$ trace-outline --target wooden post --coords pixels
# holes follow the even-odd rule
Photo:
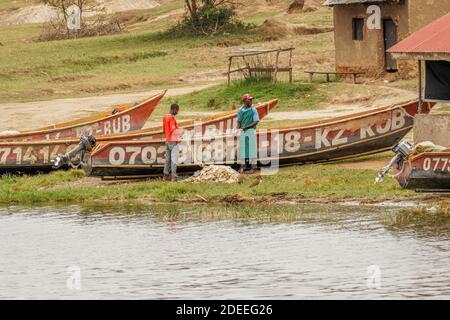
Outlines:
[[[231,69],[232,61],[232,57],[229,57],[228,73],[228,86],[230,86],[231,82]]]
[[[252,73],[251,68],[249,63],[245,57],[246,56],[242,56],[242,58],[247,67],[249,74],[249,78],[252,78]],[[255,77],[256,79],[256,74]]]
[[[419,114],[423,113],[423,108],[422,85],[422,60],[419,59],[418,62],[418,74],[419,82],[418,87],[419,85],[418,91],[419,89],[419,95],[418,110]]]
[[[329,82],[330,82],[330,77],[329,73],[326,73],[326,81]]]
[[[353,83],[356,84],[356,81],[357,75],[355,72],[353,75]]]
[[[277,82],[278,69],[279,67],[278,68],[279,59],[280,51],[277,51],[275,65],[274,80],[274,82]]]
[[[313,81],[313,77],[314,73],[310,72],[309,73],[309,82],[312,83]]]
[[[290,52],[289,65],[289,67],[292,67],[292,61],[293,55],[293,51],[291,48]]]
[[[293,72],[292,63],[293,51],[291,48],[290,52],[289,65],[290,70],[289,71],[289,82],[292,83],[293,81]]]

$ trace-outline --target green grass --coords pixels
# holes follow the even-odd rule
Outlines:
[[[328,225],[332,224],[337,225],[345,223],[348,219],[347,218],[353,219],[356,213],[360,216],[372,216],[376,215],[376,218],[383,219],[386,215],[391,216],[386,208],[366,207],[362,210],[358,207],[346,205],[330,204],[300,204],[296,205],[286,204],[257,203],[221,204],[201,204],[197,203],[193,204],[183,203],[142,203],[130,201],[126,201],[118,203],[105,203],[91,202],[82,204],[78,206],[81,215],[85,216],[101,214],[105,216],[125,215],[130,216],[151,216],[151,219],[156,219],[162,221],[178,222],[203,221],[203,222],[236,220],[248,222],[275,222],[280,223],[301,222],[304,224],[324,224]],[[58,203],[51,206],[58,208]]]
[[[17,41],[9,41],[13,35],[12,30],[23,30],[24,33],[36,31],[35,27],[21,26],[0,31],[0,40],[3,44],[0,48],[0,75],[5,81],[0,81],[0,99],[5,102],[34,100],[72,96],[81,96],[126,91],[141,91],[163,87],[180,85],[179,76],[225,67],[227,48],[218,46],[221,42],[236,39],[240,41],[259,41],[261,35],[253,34],[210,37],[182,38],[175,39],[150,31],[101,37],[49,42]],[[52,78],[65,78],[71,78],[71,81],[55,82]]]
[[[402,210],[398,213],[384,220],[384,223],[387,227],[398,230],[414,230],[422,234],[431,233],[435,234],[438,233],[442,233],[447,235],[450,230],[450,212],[447,207],[429,207],[425,207]]]
[[[127,31],[157,30],[162,30],[170,27],[175,24],[174,19],[155,19],[164,15],[170,15],[176,11],[176,10],[183,9],[184,5],[182,1],[176,0],[165,1],[165,2],[159,6],[150,9],[144,10],[134,10],[126,12],[122,12],[117,14],[116,15],[125,27]]]
[[[211,111],[230,110],[231,106],[240,104],[240,99],[244,93],[250,93],[255,99],[255,103],[267,101],[271,99],[279,99],[279,104],[276,111],[287,110],[294,110],[298,111],[305,110],[312,110],[320,108],[320,104],[329,98],[325,90],[316,84],[288,83],[281,82],[275,83],[267,81],[242,80],[233,82],[229,87],[225,85],[220,85],[204,90],[192,93],[182,96],[168,99],[168,103],[176,102],[183,106],[188,106],[189,110],[198,110]]]
[[[279,13],[275,12],[260,12],[254,15],[253,15],[247,19],[245,19],[246,24],[247,23],[250,23],[254,25],[260,25],[266,20],[274,17]]]
[[[306,24],[312,26],[333,26],[333,14],[332,10],[328,10],[327,8],[322,8],[318,10],[311,12],[306,12],[299,14],[293,14],[288,16],[288,21],[291,23],[302,24]]]
[[[268,204],[264,205],[258,204],[240,203],[242,204],[216,205],[181,205],[177,204],[169,205],[154,205],[149,209],[147,207],[145,212],[151,211],[154,217],[163,221],[212,221],[235,220],[267,222],[290,222],[301,221],[307,223],[316,219],[318,215],[322,216],[326,213],[330,214],[329,209],[325,206],[320,206],[320,209],[314,205],[304,206],[298,206],[274,204]]]
[[[405,197],[414,193],[402,190],[394,180],[389,178],[382,184],[374,185],[374,179],[377,170],[368,170],[344,168],[338,164],[332,163],[281,168],[277,174],[263,177],[262,181],[258,186],[253,188],[249,187],[254,180],[254,176],[250,176],[241,184],[221,184],[217,183],[197,184],[184,182],[174,183],[163,182],[160,178],[142,182],[110,184],[103,183],[83,184],[83,173],[79,171],[56,172],[46,175],[19,177],[3,176],[0,181],[0,203],[7,204],[32,204],[56,202],[77,202],[118,200],[122,201],[131,200],[172,202],[178,200],[198,200],[197,196],[201,196],[213,202],[221,201],[232,202],[240,198],[250,201],[258,201],[291,200],[306,201],[314,199],[322,199],[328,201],[333,201],[349,199],[357,199],[371,201]]]
[[[0,52],[5,52],[2,50],[11,47],[15,47],[21,44],[24,45],[27,43],[31,43],[39,34],[41,27],[35,24],[23,24],[25,25],[3,26],[0,27],[0,42],[4,45],[0,47]]]
[[[0,10],[12,10],[21,8],[26,6],[35,4],[40,2],[42,1],[36,0],[0,0]]]
[[[170,1],[152,9],[122,13],[128,31],[123,34],[61,41],[39,42],[35,41],[41,31],[40,24],[7,26],[0,28],[0,79],[0,99],[4,102],[22,102],[123,92],[133,92],[186,85],[178,79],[184,76],[214,70],[218,73],[226,68],[228,54],[237,47],[249,46],[253,47],[276,46],[287,46],[285,38],[277,40],[267,35],[246,31],[239,34],[232,34],[213,36],[183,37],[174,38],[164,33],[167,28],[177,22],[172,19],[163,19],[152,22],[152,18],[182,8],[180,1]],[[314,64],[331,62],[332,43],[328,34],[307,35],[288,39],[299,43],[294,55],[294,64],[303,66],[305,60]],[[253,11],[249,2],[243,21],[250,23],[259,23],[270,16],[284,14],[285,4],[277,4],[277,9],[269,12]],[[19,0],[13,4],[5,0],[0,0],[0,11],[13,7],[21,7],[33,1]],[[324,17],[330,14],[329,10],[299,15],[306,17]],[[300,68],[295,68],[296,79],[306,79]],[[199,79],[199,83],[208,81]],[[289,17],[300,16],[296,14]]]
[[[184,4],[180,1],[176,0],[170,0],[172,1],[167,1],[163,4],[159,6],[146,10],[142,10],[135,13],[134,16],[139,18],[136,20],[141,20],[143,19],[138,17],[142,17],[144,18],[153,17],[157,17],[161,15],[167,14],[175,10],[184,8]]]

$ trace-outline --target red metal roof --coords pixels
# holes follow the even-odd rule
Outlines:
[[[416,32],[389,49],[388,52],[393,53],[413,54],[426,53],[450,53],[450,12],[448,14],[440,18]]]

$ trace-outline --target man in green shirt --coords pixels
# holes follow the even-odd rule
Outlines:
[[[241,129],[239,146],[240,144],[239,159],[241,165],[240,172],[244,172],[245,168],[249,163],[251,166],[250,174],[254,172],[257,166],[257,150],[256,127],[260,120],[257,110],[253,106],[253,97],[249,94],[245,94],[242,98],[243,106],[239,108],[237,113],[238,129]]]

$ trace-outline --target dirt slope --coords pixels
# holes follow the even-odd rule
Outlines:
[[[46,22],[56,17],[57,17],[57,11],[47,5],[41,4],[30,5],[16,10],[0,13],[0,25],[28,24],[33,23],[41,23]],[[113,13],[134,10],[139,10],[150,9],[158,6],[165,1],[163,0],[97,0],[98,7],[91,12],[84,13],[86,16],[90,16],[105,12],[110,14]]]

